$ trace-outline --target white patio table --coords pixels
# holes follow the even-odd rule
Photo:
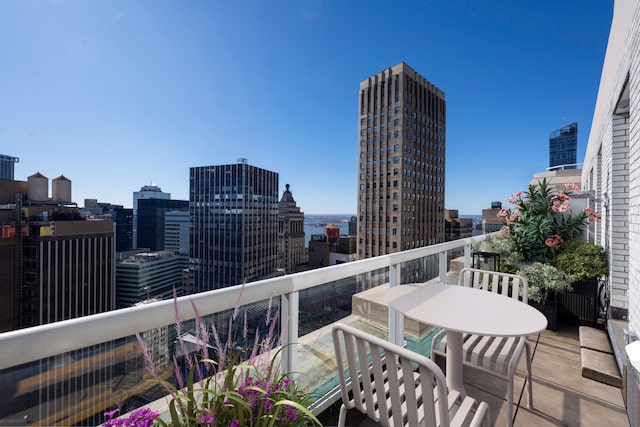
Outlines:
[[[463,333],[497,336],[525,336],[539,332],[546,328],[547,321],[544,315],[534,308],[515,299],[495,293],[470,287],[437,283],[439,284],[410,284],[393,287],[386,292],[385,297],[390,306],[409,318],[422,323],[440,327],[447,330],[446,375],[448,388],[465,393],[463,383]]]

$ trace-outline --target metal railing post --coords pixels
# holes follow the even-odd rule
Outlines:
[[[467,268],[472,267],[471,262],[471,246],[470,244],[464,246],[464,268]]]
[[[439,278],[440,282],[444,283],[446,282],[447,268],[447,251],[443,251],[438,253],[439,259]]]
[[[389,308],[389,341],[398,345],[402,345],[404,340],[404,316],[396,310],[390,307]],[[389,267],[389,287],[392,288],[401,284],[401,273],[399,265],[395,264],[391,264]]]
[[[292,374],[296,372],[297,364],[297,349],[299,321],[299,292],[294,292],[283,294],[281,298],[281,341],[283,347],[281,365],[281,372],[285,374]]]

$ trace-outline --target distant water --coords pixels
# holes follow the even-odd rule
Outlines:
[[[350,214],[331,214],[325,215],[309,214],[305,214],[305,221],[304,225],[305,237],[305,247],[308,247],[311,235],[324,234],[324,228],[329,224],[333,224],[339,227],[341,236],[348,234],[348,227],[350,218],[354,215]]]

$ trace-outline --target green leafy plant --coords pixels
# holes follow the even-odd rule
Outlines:
[[[500,256],[500,261],[499,270],[508,273],[515,273],[518,267],[522,263],[523,258],[521,253],[515,250],[515,246],[514,241],[507,236],[500,234],[492,234],[485,240],[479,243],[477,249],[480,251],[498,253]]]
[[[503,233],[513,240],[515,250],[521,253],[525,262],[536,262],[550,263],[559,252],[564,242],[574,238],[593,221],[601,217],[587,207],[575,215],[571,212],[569,203],[574,192],[579,189],[574,185],[566,185],[564,190],[555,194],[550,188],[545,178],[535,185],[530,185],[526,193],[519,192],[507,199],[507,203],[514,204],[514,209],[503,209],[497,214],[504,224]]]
[[[572,275],[575,281],[590,279],[596,279],[608,274],[609,269],[607,255],[604,249],[600,246],[592,243],[574,240],[565,243],[564,247],[554,259],[553,264],[560,269]]]
[[[538,303],[544,303],[552,292],[564,292],[572,290],[573,277],[565,272],[557,268],[552,265],[539,262],[533,262],[533,263],[521,266],[516,273],[527,278],[528,284],[528,299]]]

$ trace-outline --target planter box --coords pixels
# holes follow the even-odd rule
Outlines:
[[[529,304],[537,309],[544,314],[547,319],[547,330],[557,330],[558,313],[558,309],[559,305],[558,303],[556,294],[551,294],[548,298],[543,304],[530,301]]]
[[[559,306],[559,316],[565,321],[593,326],[596,326],[599,317],[600,305],[598,294],[598,288],[599,284],[597,279],[589,279],[587,280],[579,281],[572,283],[573,291],[559,294],[557,299]]]

